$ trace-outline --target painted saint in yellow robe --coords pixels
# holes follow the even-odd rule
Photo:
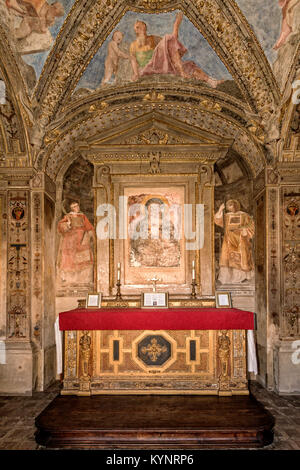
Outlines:
[[[226,213],[224,214],[225,204],[221,205],[218,211],[215,215],[215,223],[224,229],[224,236],[219,264],[220,268],[218,279],[222,284],[233,284],[251,280],[254,275],[254,265],[252,251],[252,241],[255,231],[254,222],[251,216],[245,212],[240,211],[240,203],[236,200],[229,200],[226,204]]]

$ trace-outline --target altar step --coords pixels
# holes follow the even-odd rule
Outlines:
[[[173,396],[151,395],[143,396],[104,395],[88,397],[68,396],[58,396],[36,419],[36,439],[37,443],[48,448],[97,449],[156,449],[249,448],[262,447],[272,443],[273,435],[274,417],[252,396],[217,397],[213,396]]]

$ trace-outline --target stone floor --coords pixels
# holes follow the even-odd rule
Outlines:
[[[33,450],[39,448],[35,441],[34,435],[35,429],[34,420],[55,397],[59,392],[59,383],[55,383],[45,392],[35,392],[32,397],[8,397],[0,396],[0,450]],[[257,382],[251,382],[250,388],[253,394],[271,413],[276,418],[274,443],[264,449],[277,450],[300,450],[300,396],[279,396],[262,388]]]

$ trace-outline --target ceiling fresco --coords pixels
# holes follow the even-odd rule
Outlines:
[[[83,88],[91,90],[146,78],[155,80],[158,75],[167,75],[171,77],[199,80],[214,88],[220,85],[222,81],[232,80],[232,77],[213,49],[190,21],[178,11],[158,14],[144,14],[128,11],[95,55],[79,82],[76,90]],[[136,62],[139,73],[135,68]]]
[[[235,0],[242,11],[257,37],[271,65],[277,59],[278,51],[289,42],[300,32],[300,0]]]
[[[281,11],[278,0],[236,0],[237,3],[257,37],[270,63],[273,63],[277,56],[277,52],[273,49],[280,35],[281,23]]]
[[[157,75],[164,75],[173,81],[182,78],[195,80],[229,93],[231,88],[222,87],[222,82],[234,81],[232,76],[214,50],[187,17],[183,15],[176,32],[176,39],[174,43],[174,30],[179,10],[166,13],[147,13],[128,11],[123,17],[96,53],[77,84],[75,94],[80,88],[92,91],[104,87],[140,80],[151,75],[150,81],[157,79]],[[20,62],[21,69],[28,87],[32,89],[41,75],[44,65],[65,20],[76,0],[0,0],[0,21],[9,39],[12,48]],[[300,0],[235,0],[253,30],[271,66],[276,63],[277,59],[287,44],[298,44],[300,33]],[[137,21],[143,22],[146,26],[147,43],[144,48],[133,43],[140,40],[135,26]],[[75,15],[68,15],[68,30],[75,37],[82,21],[87,13],[84,13],[73,22]],[[132,60],[133,55],[137,59],[138,69],[145,69],[137,76],[133,69]],[[90,7],[82,1],[82,10],[88,8],[92,11],[92,2]],[[158,51],[153,52],[158,47],[159,39],[163,39]],[[131,46],[136,48],[134,54],[129,51]],[[80,2],[76,1],[76,7],[80,12]],[[177,62],[173,60],[178,53],[180,57]],[[279,83],[278,72],[275,65],[275,73]],[[171,54],[171,61],[165,58]],[[233,1],[230,8],[235,6]]]
[[[45,0],[0,0],[0,13],[1,21],[7,32],[11,43],[15,51],[22,57],[23,61],[33,68],[37,79],[39,78],[44,64],[57,36],[60,29],[75,0],[61,0],[53,2],[48,2]]]

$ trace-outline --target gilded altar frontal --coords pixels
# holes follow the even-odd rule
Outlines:
[[[221,332],[204,330],[178,331],[151,331],[95,331],[91,332],[71,331],[65,333],[65,362],[63,395],[73,395],[84,396],[106,394],[183,394],[229,396],[236,395],[249,395],[246,373],[245,346],[245,332],[238,330],[227,332]]]
[[[0,395],[32,395],[60,379],[64,395],[136,394],[247,395],[249,379],[278,394],[300,394],[300,68],[300,0],[57,0],[0,0]],[[171,310],[186,312],[212,309],[217,319],[220,310],[255,312],[254,342],[258,369],[249,369],[249,331],[245,328],[226,328],[226,322],[218,328],[153,328],[149,319]],[[118,324],[102,329],[85,327],[56,330],[61,312],[81,312],[119,312],[130,323],[130,309],[141,310],[146,327],[123,327]]]

